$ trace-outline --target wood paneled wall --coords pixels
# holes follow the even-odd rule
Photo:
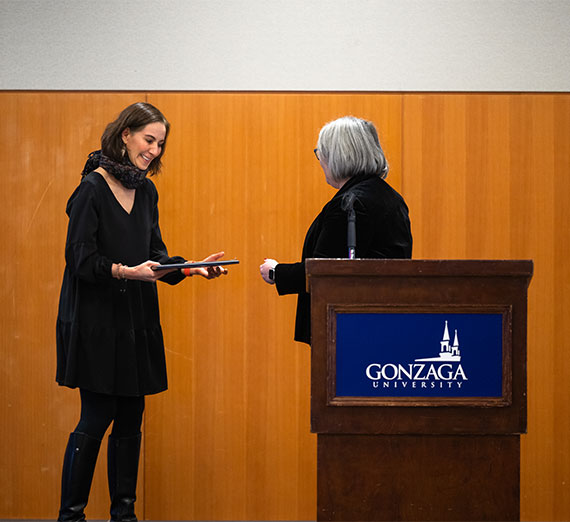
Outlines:
[[[522,437],[521,478],[521,519],[526,520],[570,520],[570,366],[568,354],[570,347],[570,325],[566,317],[570,302],[570,95],[450,95],[410,95],[404,97],[403,128],[404,193],[412,212],[415,245],[414,256],[420,258],[491,258],[534,259],[535,271],[529,290],[528,343],[528,434]]]
[[[295,297],[280,297],[258,277],[258,267],[265,256],[288,262],[298,259],[304,235],[313,217],[332,195],[312,151],[321,125],[346,113],[369,118],[376,122],[392,169],[387,180],[405,196],[411,210],[415,258],[532,258],[536,262],[529,303],[529,433],[523,437],[521,514],[524,520],[565,520],[570,518],[570,365],[566,354],[570,346],[570,326],[564,315],[570,305],[570,209],[570,95],[461,94],[104,93],[0,92],[3,194],[1,271],[2,287],[0,410],[0,518],[52,518],[57,511],[62,457],[67,436],[79,418],[78,392],[56,386],[54,333],[66,228],[65,203],[77,183],[87,153],[96,148],[104,125],[131,101],[146,100],[158,106],[173,124],[163,173],[155,179],[160,195],[161,228],[170,252],[198,259],[219,249],[242,262],[224,278],[210,282],[195,277],[175,287],[160,286],[161,312],[167,350],[170,390],[147,400],[138,505],[139,518],[217,520],[225,519],[314,520],[316,506],[315,437],[309,433],[309,348],[292,340]],[[104,450],[98,465],[87,515],[91,518],[106,518],[108,511]]]

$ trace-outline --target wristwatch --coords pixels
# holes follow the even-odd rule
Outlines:
[[[274,282],[275,282],[275,272],[274,268],[270,268],[268,272],[268,276],[271,281]]]

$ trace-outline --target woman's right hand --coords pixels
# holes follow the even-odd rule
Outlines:
[[[147,282],[156,282],[161,277],[168,273],[177,270],[175,269],[155,271],[150,268],[160,264],[157,262],[149,260],[134,267],[129,267],[125,266],[121,267],[120,275],[121,275],[126,279],[137,280]]]

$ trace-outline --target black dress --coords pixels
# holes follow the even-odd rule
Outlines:
[[[275,269],[275,281],[277,290],[280,295],[299,293],[296,313],[295,340],[309,344],[311,340],[310,309],[310,297],[306,290],[305,265],[304,261],[308,258],[346,258],[348,253],[347,242],[347,213],[342,207],[342,201],[345,194],[352,192],[356,197],[354,208],[356,212],[356,258],[412,258],[412,237],[407,205],[399,194],[377,175],[358,175],[349,179],[328,203],[323,208],[310,227],[306,235],[302,252],[301,263],[279,263]]]
[[[68,201],[66,212],[70,216],[65,252],[66,265],[61,290],[57,323],[57,368],[56,379],[59,384],[73,388],[77,387],[100,393],[127,396],[140,396],[161,392],[167,388],[166,366],[162,332],[160,323],[156,283],[130,280],[120,281],[111,276],[111,263],[135,266],[150,259],[164,264],[185,261],[180,257],[169,257],[162,239],[158,223],[158,194],[152,181],[146,179],[142,187],[136,189],[133,207],[130,214],[121,206],[103,177],[98,172],[90,172],[81,182]],[[178,272],[173,272],[160,279],[170,284],[176,284],[185,277]]]

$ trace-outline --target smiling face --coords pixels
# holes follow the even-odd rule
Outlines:
[[[131,162],[138,168],[142,170],[147,170],[153,160],[161,154],[164,143],[166,134],[166,128],[164,124],[159,122],[155,122],[149,124],[137,131],[133,132],[128,128],[122,132],[122,139],[125,146]]]

